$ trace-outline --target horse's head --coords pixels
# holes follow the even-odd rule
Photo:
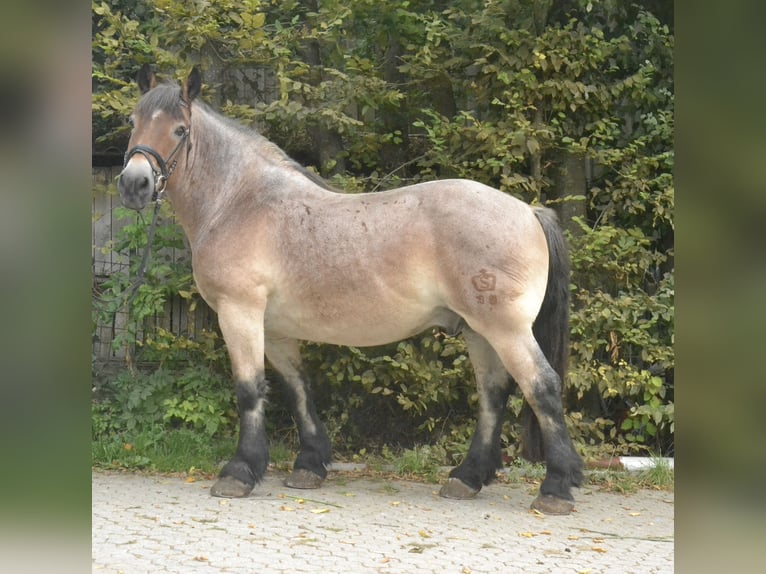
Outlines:
[[[191,114],[191,102],[199,93],[201,86],[201,76],[196,66],[191,72],[186,81],[181,85],[158,83],[149,66],[145,64],[138,73],[137,82],[142,95],[130,117],[132,129],[124,164],[117,186],[124,206],[137,210],[143,209],[150,200],[161,196],[170,177],[180,161],[184,161],[184,156],[178,152],[188,143]]]

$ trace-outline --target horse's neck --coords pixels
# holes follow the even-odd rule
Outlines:
[[[245,203],[251,206],[258,202],[242,202],[239,194],[254,194],[263,193],[260,189],[264,174],[268,172],[271,181],[270,190],[287,190],[294,185],[279,185],[274,179],[283,176],[286,180],[297,176],[290,169],[274,170],[272,161],[264,157],[263,142],[223,124],[208,110],[195,108],[192,115],[192,145],[184,178],[180,180],[171,195],[174,210],[193,248],[198,238],[214,225],[229,210]],[[314,184],[307,177],[306,188],[313,188]]]
[[[231,188],[231,180],[238,170],[232,168],[232,161],[228,141],[223,132],[224,127],[217,125],[208,111],[195,105],[192,110],[192,126],[189,140],[191,148],[187,154],[182,175],[177,181],[171,181],[168,190],[175,214],[193,248],[197,238],[210,224],[211,219],[219,212],[228,192]]]

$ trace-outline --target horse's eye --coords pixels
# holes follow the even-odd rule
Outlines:
[[[132,116],[127,117],[127,121],[128,125],[132,128],[134,127],[134,120]]]
[[[186,127],[184,126],[180,126],[176,128],[175,133],[176,136],[181,137],[186,133]]]

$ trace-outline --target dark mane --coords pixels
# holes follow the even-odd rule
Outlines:
[[[325,189],[333,191],[338,191],[328,184],[321,176],[298,163],[276,144],[270,141],[264,136],[254,127],[245,125],[239,121],[228,117],[215,110],[205,103],[195,99],[195,105],[200,106],[210,113],[214,115],[223,123],[230,128],[239,132],[252,139],[256,140],[261,154],[270,160],[281,164],[298,172],[309,179],[316,184]]]

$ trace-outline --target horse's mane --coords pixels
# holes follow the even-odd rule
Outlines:
[[[333,189],[321,176],[301,165],[293,159],[277,145],[270,141],[255,129],[223,115],[200,100],[195,100],[195,105],[203,109],[228,127],[247,137],[256,141],[261,154],[274,162],[296,171],[316,184],[328,190]],[[161,82],[140,99],[135,111],[140,114],[149,114],[155,110],[162,110],[177,118],[182,118],[182,109],[181,89],[178,84],[170,82]]]

